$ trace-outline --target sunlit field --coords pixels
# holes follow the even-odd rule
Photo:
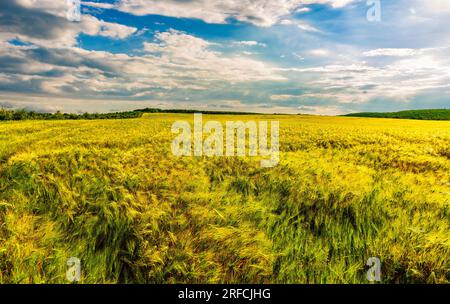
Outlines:
[[[280,120],[280,163],[275,168],[261,168],[258,158],[242,157],[174,157],[171,151],[171,125],[178,120],[193,120],[193,114],[146,114],[142,118],[125,120],[61,121],[25,121],[0,123],[0,283],[66,283],[67,259],[77,256],[81,261],[81,283],[367,283],[367,259],[377,257],[382,261],[381,283],[450,283],[450,122],[422,121],[337,117],[291,116],[242,116],[204,115],[202,120]]]

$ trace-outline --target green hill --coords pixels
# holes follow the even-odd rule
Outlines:
[[[427,109],[425,110],[411,110],[396,112],[371,112],[353,113],[342,116],[360,117],[383,118],[408,119],[429,120],[450,120],[450,109]]]

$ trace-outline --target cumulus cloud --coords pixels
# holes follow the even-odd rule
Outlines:
[[[72,46],[76,44],[76,39],[80,33],[96,36],[96,35],[108,37],[115,39],[123,39],[136,32],[136,28],[130,27],[115,23],[106,22],[89,15],[83,15],[80,22],[71,22],[66,19],[66,6],[65,1],[33,0],[2,0],[0,3],[0,39],[4,41],[18,38],[23,41],[44,46],[50,44],[60,47],[65,46]]]
[[[314,114],[338,114],[376,102],[406,103],[424,96],[437,104],[450,95],[450,53],[448,32],[436,30],[437,19],[442,29],[448,22],[441,15],[450,13],[444,1],[399,1],[395,4],[385,4],[395,18],[376,25],[382,29],[389,27],[389,32],[375,31],[368,34],[363,26],[352,19],[330,30],[330,20],[321,24],[323,10],[327,17],[332,7],[339,8],[350,4],[352,0],[164,0],[125,0],[108,3],[85,1],[81,22],[69,22],[66,17],[66,1],[42,0],[0,0],[0,100],[6,101],[3,106],[30,106],[35,103],[49,110],[54,105],[73,110],[118,109],[148,106],[199,108],[203,107],[275,112],[300,112]],[[236,24],[229,26],[203,25],[202,31],[186,32],[168,28],[181,25],[169,18],[165,25],[158,24],[159,31],[120,24],[122,14],[110,15],[109,8],[137,15],[153,14],[176,17],[201,19],[207,23],[227,24],[236,20],[261,27]],[[106,44],[97,51],[82,49],[83,39],[80,34],[122,40],[124,53],[113,53]],[[233,33],[227,32],[222,36],[216,33],[203,36],[207,31],[218,28],[233,29]],[[309,5],[317,3],[329,5],[319,10]],[[314,12],[307,21],[300,19],[307,12]],[[403,7],[408,16],[401,18],[402,12],[393,8]],[[204,39],[214,34],[214,42]],[[383,39],[375,39],[379,32],[383,34]],[[343,14],[352,14],[350,6]],[[406,34],[412,35],[418,39],[409,39]],[[96,11],[95,16],[89,15],[89,11]],[[100,19],[104,12],[107,19]]]
[[[185,91],[213,91],[215,87],[229,86],[249,82],[286,80],[274,68],[263,62],[240,56],[226,56],[219,52],[210,49],[215,45],[205,40],[174,30],[158,33],[154,42],[144,44],[145,53],[141,56],[131,56],[124,54],[114,54],[103,51],[88,51],[77,47],[65,48],[48,48],[38,45],[20,46],[5,42],[1,42],[0,57],[0,91],[35,94],[47,94],[66,98],[74,95],[81,99],[106,98],[156,99],[161,100],[180,96]]]
[[[215,45],[200,38],[175,30],[169,30],[169,31],[156,34],[157,43],[144,43],[144,50],[157,57],[160,64],[170,65],[178,67],[187,76],[209,81],[213,80],[220,81],[226,81],[232,83],[247,81],[270,80],[274,81],[286,79],[275,72],[274,68],[266,63],[238,55],[232,56],[227,56],[210,48]]]
[[[275,25],[285,16],[289,15],[299,9],[306,5],[318,3],[324,4],[328,4],[334,7],[343,7],[354,0],[279,0],[275,1],[271,0],[189,0],[185,1],[175,0],[119,0],[116,6],[116,9],[136,15],[144,15],[155,14],[176,17],[200,19],[208,23],[216,23],[220,24],[227,23],[230,18],[243,22],[265,27]]]
[[[116,23],[106,22],[90,15],[83,15],[80,22],[69,22],[65,15],[65,2],[44,0],[8,0],[0,2],[0,91],[10,94],[26,94],[38,96],[51,96],[65,99],[75,96],[81,100],[128,98],[138,100],[150,99],[154,100],[181,99],[184,92],[201,91],[210,91],[214,88],[246,82],[271,81],[285,80],[273,67],[266,63],[239,55],[229,56],[213,49],[215,44],[200,38],[179,31],[171,30],[157,34],[154,41],[144,43],[144,54],[140,56],[132,56],[125,54],[115,54],[105,51],[87,51],[77,46],[77,38],[80,33],[95,36],[103,36],[115,39],[124,39],[135,33],[137,29]],[[264,45],[247,41],[243,45]],[[21,44],[12,44],[10,40],[19,40]]]
[[[115,39],[124,39],[128,37],[137,31],[137,29],[133,27],[126,26],[121,24],[106,22],[102,20],[98,20],[98,19],[91,16],[85,16],[82,21],[80,25],[80,31],[86,34],[94,36],[100,36],[109,37]]]
[[[338,104],[363,104],[375,99],[391,100],[393,102],[408,102],[417,96],[426,92],[446,90],[450,87],[450,47],[418,49],[400,52],[402,56],[394,56],[392,60],[382,63],[376,61],[372,63],[361,61],[350,64],[337,64],[304,68],[289,68],[280,70],[290,74],[289,79],[297,79],[307,83],[308,92],[296,95],[273,95],[271,99],[277,102],[291,100],[303,101],[312,100],[332,100]],[[375,50],[369,55],[392,54],[400,55],[398,51]]]

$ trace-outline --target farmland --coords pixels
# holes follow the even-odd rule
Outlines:
[[[382,263],[382,283],[450,283],[450,121],[423,121],[338,117],[246,115],[204,115],[203,120],[276,120],[280,122],[280,163],[272,168],[262,168],[257,157],[174,157],[171,151],[171,125],[178,120],[193,120],[192,114],[146,114],[140,118],[124,120],[87,120],[11,121],[0,123],[0,283],[66,283],[67,260],[72,256],[81,259],[82,273],[80,283],[366,283],[367,259],[378,256]]]

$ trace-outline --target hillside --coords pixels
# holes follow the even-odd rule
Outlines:
[[[450,109],[427,109],[425,110],[411,110],[395,112],[371,112],[353,113],[342,116],[358,117],[379,118],[411,119],[424,120],[450,120]]]

